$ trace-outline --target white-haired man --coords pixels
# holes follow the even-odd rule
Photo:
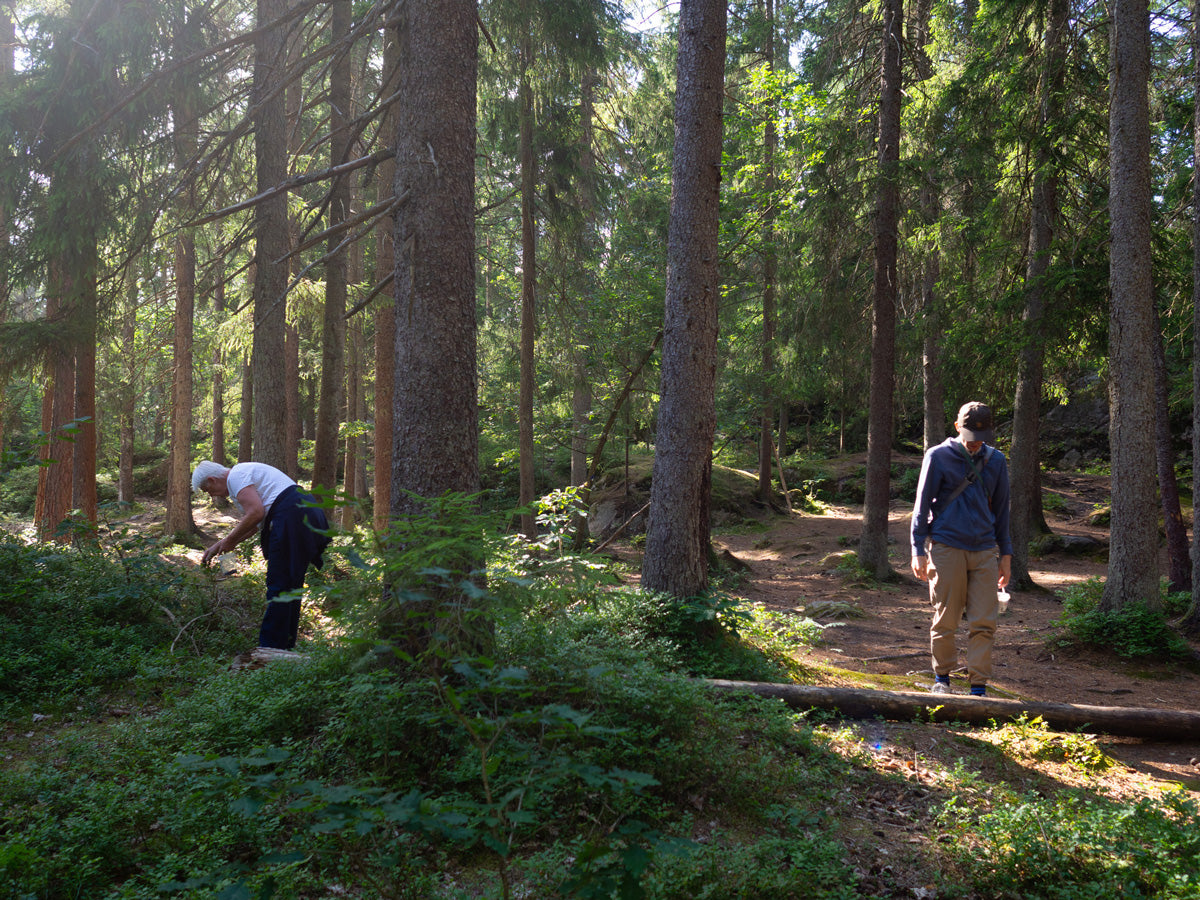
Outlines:
[[[204,551],[202,562],[206,565],[217,556],[231,551],[246,538],[260,532],[260,546],[267,563],[266,588],[268,602],[260,630],[258,646],[290,650],[295,646],[298,632],[300,608],[299,592],[303,590],[306,572],[310,564],[320,569],[323,563],[323,553],[330,541],[328,519],[313,497],[300,491],[295,481],[276,467],[256,462],[239,463],[230,468],[205,459],[197,465],[192,476],[192,491],[203,491],[214,497],[228,497],[236,504],[241,516],[229,533]]]

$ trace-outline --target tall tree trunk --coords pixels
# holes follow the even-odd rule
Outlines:
[[[314,461],[313,486],[332,491],[336,489],[340,418],[344,395],[346,330],[347,259],[342,234],[330,236],[325,269],[326,286],[322,338],[322,362]],[[347,45],[335,53],[330,80],[330,166],[337,166],[347,160],[350,146],[349,121],[351,117],[351,55]],[[350,199],[349,175],[334,178],[330,191],[329,224],[330,228],[340,226],[348,216]],[[351,0],[335,0],[332,4],[332,42],[346,44],[351,25]]]
[[[940,240],[932,238],[924,242],[918,293],[918,311],[922,334],[923,443],[925,450],[941,442],[947,434],[944,385],[942,377],[942,328],[941,301],[937,294],[937,284],[941,271]],[[933,65],[927,49],[932,39],[930,28],[932,0],[918,0],[914,20],[915,41],[918,45],[916,60],[918,78],[924,82],[933,77]],[[932,231],[939,231],[941,214],[939,176],[933,163],[921,175],[918,203],[923,225]],[[925,124],[924,144],[926,148],[936,147],[943,136],[940,118]]]
[[[76,341],[68,337],[64,328],[63,336],[51,342],[46,351],[46,379],[42,410],[42,428],[46,442],[39,451],[38,489],[35,505],[35,524],[39,539],[45,541],[55,537],[61,524],[67,519],[71,509],[75,442],[65,439],[74,415],[75,359],[73,349]],[[46,305],[46,319],[51,322],[66,320],[70,314],[69,302],[71,278],[63,271],[75,268],[60,259],[50,261]]]
[[[1164,341],[1157,313],[1155,308],[1154,347],[1155,441],[1158,482],[1168,555],[1168,570],[1169,590],[1173,592],[1190,592],[1192,588],[1187,529],[1183,521],[1178,484],[1175,472],[1175,453],[1169,413],[1169,386]]]
[[[701,595],[707,588],[710,539],[711,460],[715,425],[715,380],[719,292],[719,198],[727,12],[725,0],[681,0],[675,106],[675,146],[673,162],[660,400],[652,477],[650,515],[642,573],[642,585],[681,599]]]
[[[212,353],[212,460],[222,465],[227,465],[225,403],[225,377],[226,371],[224,354],[218,342],[214,341]],[[218,321],[222,318],[225,308],[225,285],[223,260],[219,258],[214,264],[216,281],[213,294],[214,311]]]
[[[890,495],[890,464],[894,425],[893,401],[894,391],[899,195],[899,156],[901,97],[901,33],[903,21],[901,0],[883,0],[882,75],[878,154],[879,176],[875,216],[875,254],[872,323],[871,374],[868,407],[868,445],[862,534],[859,550],[859,562],[877,578],[883,580],[895,577],[888,560],[888,519]]]
[[[137,264],[131,264],[128,269],[128,280],[122,312],[122,343],[124,347],[123,366],[124,382],[121,386],[119,419],[120,445],[118,468],[118,503],[131,505],[134,501],[134,486],[133,475],[135,448],[135,415],[140,367],[136,351],[136,314],[138,303],[138,293]]]
[[[98,299],[96,275],[98,264],[98,250],[94,230],[88,229],[84,242],[82,264],[77,271],[80,291],[75,304],[79,337],[75,349],[74,416],[78,425],[72,462],[72,507],[79,511],[81,521],[92,530],[93,537],[98,520],[97,471],[97,443],[96,374]]]
[[[286,410],[284,341],[288,268],[286,260],[289,243],[286,193],[281,191],[256,205],[254,230],[256,267],[253,294],[253,337],[252,360],[253,392],[252,451],[254,460],[284,469],[286,465]],[[255,148],[257,191],[265,192],[283,183],[287,174],[287,138],[284,95],[280,88],[285,72],[286,54],[284,28],[280,20],[288,10],[288,0],[257,0],[257,25],[260,30],[255,40],[255,55],[251,103],[259,110],[255,118]]]
[[[191,437],[193,417],[193,359],[196,264],[195,234],[191,228],[183,228],[175,235],[174,266],[176,297],[174,321],[171,433],[164,532],[169,535],[189,535],[195,529],[191,505]],[[177,171],[186,171],[195,152],[198,138],[195,106],[191,92],[194,88],[182,83],[171,107],[175,126],[174,148]],[[180,221],[187,221],[194,208],[195,189],[190,182],[180,195],[177,205]],[[186,34],[184,3],[175,4],[178,34]]]
[[[1151,199],[1148,82],[1150,63],[1148,0],[1114,0],[1111,39],[1110,156],[1110,361],[1111,539],[1108,574],[1099,608],[1114,612],[1138,601],[1159,608],[1157,517],[1154,462],[1153,380],[1145,375],[1153,370],[1153,300],[1151,270]]]
[[[475,225],[474,192],[477,57],[475,0],[429,0],[423,3],[398,2],[392,7],[399,41],[397,89],[403,98],[396,117],[396,194],[407,197],[396,216],[396,364],[392,483],[393,514],[400,515],[421,510],[421,498],[437,498],[449,492],[473,494],[479,490],[475,296]]]
[[[520,115],[521,241],[521,270],[520,382],[518,416],[519,444],[519,501],[521,508],[521,533],[529,540],[537,539],[537,528],[533,506],[536,499],[534,422],[533,417],[535,370],[536,290],[535,183],[537,178],[533,146],[533,95],[528,73],[532,62],[532,45],[527,35],[521,51],[521,70],[518,90]]]
[[[1051,247],[1058,214],[1058,163],[1052,149],[1061,116],[1065,58],[1064,34],[1067,25],[1068,3],[1064,0],[1053,0],[1048,12],[1043,49],[1043,71],[1040,86],[1038,134],[1034,138],[1032,194],[1022,321],[1022,340],[1018,362],[1010,468],[1011,487],[1012,588],[1029,589],[1033,584],[1029,571],[1029,544],[1042,519],[1040,503],[1041,479],[1039,459],[1040,408],[1043,390],[1045,345],[1044,322],[1048,298],[1046,282],[1052,259]]]
[[[773,100],[765,108],[766,120],[764,124],[764,169],[767,207],[763,214],[762,232],[763,250],[763,321],[761,371],[763,389],[759,444],[758,492],[760,500],[765,503],[770,501],[774,450],[773,428],[775,423],[775,341],[777,319],[776,300],[778,282],[777,217],[777,184],[775,162],[778,141],[776,125],[776,105]],[[774,0],[765,0],[765,18],[768,31],[764,48],[767,70],[773,74],[775,66],[775,27]]]
[[[1193,69],[1193,191],[1192,198],[1193,268],[1192,302],[1193,306],[1192,390],[1193,408],[1192,453],[1192,485],[1193,507],[1192,536],[1192,600],[1181,627],[1191,635],[1200,634],[1200,525],[1195,507],[1196,498],[1200,498],[1200,465],[1195,464],[1200,458],[1200,428],[1195,428],[1195,423],[1200,421],[1200,249],[1200,195],[1200,0],[1193,0],[1191,7],[1191,46]]]
[[[376,303],[374,318],[375,334],[375,412],[373,491],[373,525],[378,533],[386,528],[391,506],[392,450],[396,328],[395,323],[395,284]],[[387,278],[393,278],[395,270],[394,228],[382,227],[376,228],[376,281],[381,283]],[[380,93],[385,97],[393,96],[397,81],[398,39],[394,29],[389,25],[383,29],[383,86]],[[376,172],[376,191],[380,201],[393,196],[395,184],[395,157],[382,161]],[[399,103],[392,102],[385,111],[381,131],[394,149]],[[394,222],[394,214],[390,214],[387,221]]]
[[[580,488],[580,505],[572,525],[576,546],[581,550],[586,541],[588,508],[590,503],[589,469],[587,452],[591,433],[593,401],[591,362],[595,340],[592,324],[597,302],[598,237],[596,188],[597,170],[594,144],[595,92],[599,77],[594,67],[588,66],[581,77],[580,103],[579,173],[577,195],[583,221],[574,246],[575,265],[581,279],[579,310],[573,319],[575,330],[572,371],[571,485]]]
[[[252,460],[252,444],[254,409],[254,389],[253,368],[248,357],[243,358],[241,385],[241,420],[239,432],[238,453],[237,462],[247,462]]]
[[[9,220],[12,201],[7,188],[0,188],[0,325],[8,319],[11,296],[11,290],[7,280],[5,262],[10,251],[9,244],[10,237]],[[14,72],[15,26],[10,9],[6,6],[0,10],[0,97],[9,92]],[[0,373],[0,472],[4,464],[4,449],[6,441],[5,422],[8,375]]]

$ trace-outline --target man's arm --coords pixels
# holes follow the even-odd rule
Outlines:
[[[933,467],[933,451],[931,450],[924,456],[915,499],[910,532],[912,555],[911,567],[915,577],[922,581],[928,580],[928,562],[925,550],[925,542],[930,528],[930,513],[934,487],[938,480],[931,471]]]
[[[243,509],[243,516],[235,525],[229,534],[206,549],[202,558],[202,564],[206,564],[218,555],[231,551],[245,539],[257,532],[259,525],[265,517],[265,510],[259,493],[253,485],[247,485],[238,492],[237,498]]]

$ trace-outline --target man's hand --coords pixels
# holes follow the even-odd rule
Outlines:
[[[921,581],[929,581],[928,562],[928,556],[913,556],[911,564],[912,570],[916,578]]]
[[[207,548],[202,557],[202,565],[206,566],[217,556],[225,551],[225,539],[223,538]]]
[[[1011,580],[1011,563],[1012,559],[1011,555],[1003,555],[999,557],[999,566],[998,587],[1002,589],[1006,588]]]

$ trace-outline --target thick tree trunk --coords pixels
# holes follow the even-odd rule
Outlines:
[[[763,320],[761,374],[763,389],[759,444],[758,494],[761,501],[767,503],[771,498],[772,468],[775,445],[773,430],[775,422],[775,350],[777,310],[778,266],[777,231],[777,184],[775,162],[778,141],[775,103],[765,106],[766,120],[764,124],[764,169],[767,206],[763,214],[762,234],[763,246]],[[775,33],[774,0],[766,0],[764,11],[767,29],[764,51],[768,71],[773,73],[775,66]]]
[[[642,586],[682,599],[699,595],[707,589],[710,530],[711,459],[715,426],[715,380],[719,298],[718,223],[727,9],[724,0],[685,0],[681,3],[675,105],[675,150],[673,163],[660,401],[651,488],[651,510],[642,571]]]
[[[925,450],[942,442],[947,434],[944,385],[942,375],[942,338],[941,303],[936,291],[941,267],[940,240],[930,240],[924,243],[918,306],[922,335],[923,441]],[[933,65],[928,53],[928,46],[932,39],[930,30],[931,0],[919,0],[914,19],[914,34],[920,50],[917,54],[917,73],[922,82],[933,76]],[[937,170],[931,166],[929,171],[922,173],[918,202],[924,226],[932,230],[938,230],[941,214],[941,201]],[[926,123],[924,140],[927,147],[935,147],[942,138],[938,122]]]
[[[90,529],[93,537],[98,522],[97,469],[97,441],[96,374],[98,299],[96,276],[98,268],[98,251],[94,231],[89,229],[82,247],[82,259],[77,273],[80,279],[76,310],[79,337],[75,350],[74,417],[78,425],[72,462],[72,507],[79,511],[81,521]]]
[[[337,486],[340,417],[344,398],[346,328],[345,320],[347,287],[347,254],[342,246],[343,236],[339,233],[330,237],[325,268],[325,298],[321,348],[322,358],[312,485],[333,492]],[[336,167],[347,160],[350,147],[348,124],[351,114],[351,55],[347,46],[335,53],[330,79],[330,167]],[[346,220],[351,199],[349,176],[334,177],[329,196],[329,227],[336,228]],[[333,0],[332,7],[331,42],[344,44],[351,27],[351,0]]]
[[[214,342],[212,353],[212,460],[227,466],[226,431],[225,400],[224,394],[226,383],[225,379],[226,371],[224,354],[219,344]],[[225,285],[223,260],[219,259],[215,261],[216,279],[213,296],[213,306],[218,320],[222,319],[225,307]]]
[[[1200,530],[1194,505],[1196,498],[1200,498],[1200,465],[1195,464],[1200,458],[1200,428],[1195,428],[1195,423],[1200,421],[1200,360],[1200,253],[1195,250],[1200,247],[1200,168],[1195,161],[1200,160],[1200,0],[1193,0],[1191,7],[1191,46],[1193,69],[1193,192],[1192,196],[1193,274],[1192,296],[1193,312],[1192,394],[1193,404],[1192,453],[1192,484],[1193,506],[1192,537],[1192,601],[1181,626],[1184,631],[1192,635],[1200,634]]]
[[[1200,712],[1166,709],[1127,707],[1108,707],[915,692],[895,692],[848,688],[833,688],[771,683],[713,680],[706,683],[722,693],[752,693],[762,697],[781,700],[794,709],[824,709],[851,718],[871,719],[880,717],[896,721],[960,722],[985,725],[992,721],[1001,722],[1014,721],[1023,716],[1041,716],[1048,726],[1056,731],[1097,733],[1143,737],[1152,739],[1189,741],[1200,740]]]
[[[399,43],[397,88],[404,99],[399,105],[396,134],[396,195],[408,198],[398,209],[396,233],[396,364],[392,483],[392,509],[395,516],[422,510],[421,498],[437,498],[449,492],[472,494],[478,492],[474,178],[476,119],[476,3],[472,0],[429,0],[420,4],[397,2],[393,9]]]
[[[128,283],[126,287],[124,307],[122,311],[122,341],[125,351],[123,358],[124,382],[121,387],[119,420],[120,446],[118,468],[118,503],[131,505],[134,501],[133,473],[135,448],[135,419],[136,399],[139,393],[138,378],[140,367],[136,352],[136,316],[138,296],[137,264],[130,264],[128,271]]]
[[[248,357],[243,359],[241,377],[241,392],[240,396],[241,420],[239,434],[237,462],[251,462],[254,409],[253,396],[254,385],[252,367]]]
[[[46,442],[39,450],[38,490],[35,505],[35,524],[39,539],[45,541],[54,538],[71,509],[75,443],[64,439],[65,429],[73,419],[75,375],[73,341],[64,335],[49,345],[46,352],[44,392],[42,410],[42,428]],[[70,277],[63,274],[63,268],[74,268],[61,261],[51,261],[46,304],[46,316],[49,321],[61,320],[69,315],[66,298],[69,294]]]
[[[1187,529],[1183,519],[1177,478],[1175,472],[1176,457],[1170,423],[1168,374],[1166,365],[1164,340],[1155,309],[1154,347],[1155,439],[1158,484],[1168,555],[1168,574],[1169,590],[1173,592],[1191,592],[1192,586]]]
[[[375,381],[373,503],[373,526],[380,533],[386,528],[391,508],[392,453],[395,358],[395,284],[377,302],[374,315],[375,337]],[[395,276],[394,227],[380,226],[376,231],[376,281],[381,283],[386,278]],[[395,93],[398,58],[398,38],[390,25],[383,30],[383,88],[380,95],[387,97]],[[395,183],[395,161],[393,157],[382,162],[377,169],[375,181],[378,201],[392,197]],[[385,112],[381,132],[394,150],[397,125],[398,104],[392,103]],[[393,214],[388,216],[387,223],[395,222]]]
[[[888,557],[888,517],[890,501],[890,465],[894,426],[893,400],[894,392],[899,196],[899,152],[901,113],[901,34],[903,21],[901,0],[883,0],[882,71],[878,155],[879,175],[874,227],[875,249],[867,464],[862,533],[858,554],[860,563],[878,579],[889,580],[894,577]]]
[[[193,420],[194,366],[194,319],[196,276],[196,252],[194,231],[185,227],[175,236],[174,263],[176,303],[174,319],[171,436],[164,532],[169,535],[189,535],[195,529],[191,504],[191,436]],[[174,146],[176,169],[184,172],[195,152],[197,141],[197,122],[188,86],[182,85],[172,107],[175,125]],[[177,206],[181,221],[186,221],[194,210],[194,188],[190,185],[181,193]],[[176,5],[179,26],[184,29],[182,4]]]
[[[253,290],[253,337],[252,360],[253,394],[252,459],[283,469],[287,468],[285,366],[284,343],[289,240],[286,192],[278,192],[255,206],[255,278]],[[261,29],[255,41],[255,57],[251,103],[259,110],[255,118],[255,150],[257,189],[261,194],[283,183],[287,175],[287,139],[284,95],[281,87],[287,59],[283,26],[274,24],[287,13],[288,0],[257,0],[257,26]]]
[[[396,120],[396,195],[408,198],[396,211],[396,357],[391,514],[397,518],[427,513],[430,500],[450,494],[473,495],[479,491],[475,294],[475,220],[474,193],[477,67],[476,0],[428,0],[419,4],[398,0],[392,8],[399,42],[398,90],[403,98]],[[433,586],[430,600],[419,606],[408,603],[404,622],[385,626],[385,636],[400,643],[406,652],[421,658],[440,633],[450,653],[478,652],[489,644],[490,623],[474,614],[472,601],[454,588]],[[474,577],[481,564],[470,547],[461,547],[458,558],[447,564],[458,579]],[[453,618],[438,618],[435,606],[446,610]]]
[[[1045,30],[1043,75],[1040,86],[1039,134],[1035,137],[1034,168],[1022,328],[1023,340],[1019,355],[1010,468],[1011,476],[1011,534],[1013,545],[1012,588],[1022,590],[1033,587],[1028,566],[1030,540],[1041,521],[1039,445],[1040,409],[1044,378],[1045,340],[1043,330],[1047,301],[1046,279],[1051,265],[1051,246],[1058,213],[1058,175],[1051,145],[1061,117],[1063,73],[1065,64],[1063,37],[1067,23],[1067,0],[1053,0]]]
[[[1112,59],[1110,113],[1110,209],[1111,225],[1110,276],[1110,364],[1111,538],[1108,575],[1099,608],[1110,612],[1140,601],[1159,609],[1157,510],[1154,461],[1153,380],[1146,375],[1153,371],[1154,315],[1151,270],[1151,199],[1148,82],[1150,66],[1149,16],[1147,0],[1115,0],[1112,22]]]

